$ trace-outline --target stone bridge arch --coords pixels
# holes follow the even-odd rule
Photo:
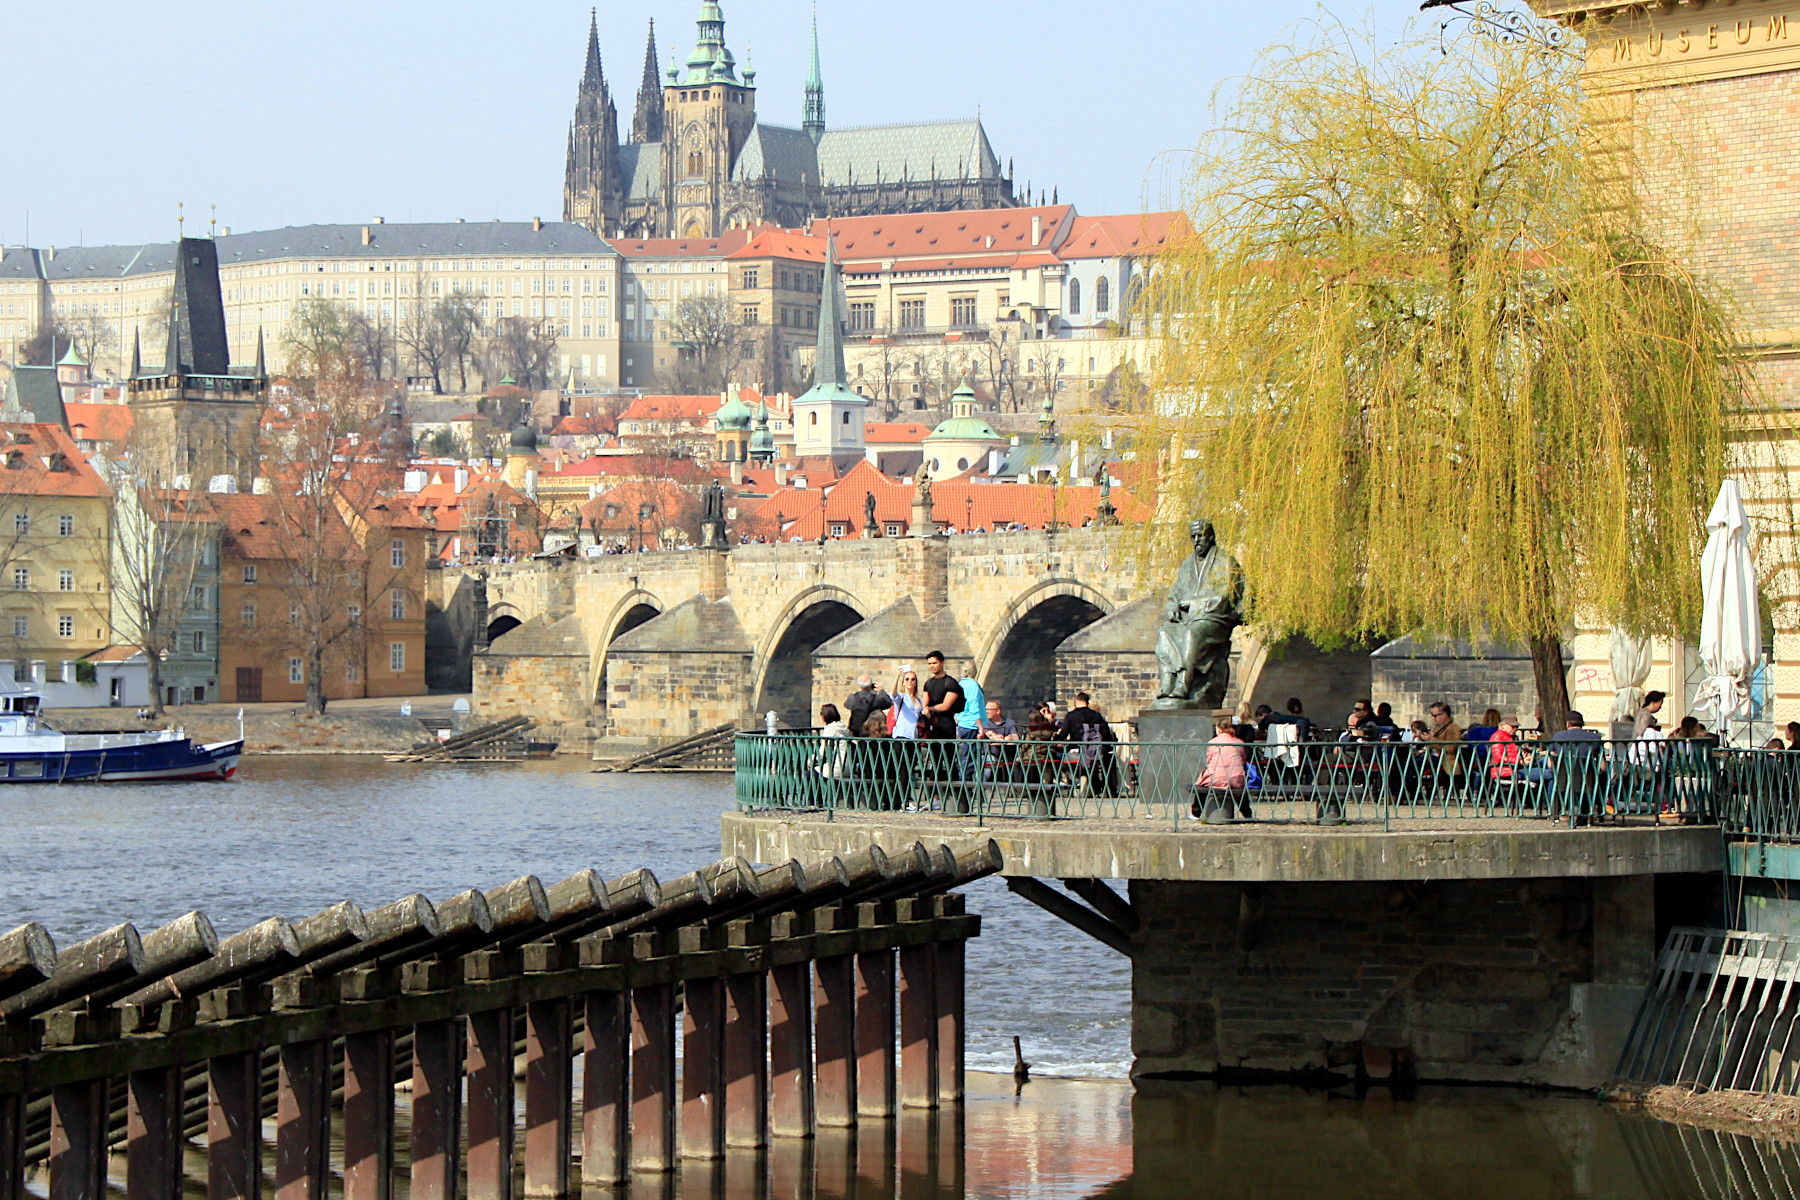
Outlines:
[[[752,714],[759,723],[767,711],[774,710],[783,726],[804,728],[812,725],[812,654],[817,647],[870,616],[870,609],[858,596],[832,585],[814,585],[794,596],[785,606],[754,653],[751,689]]]
[[[1013,599],[1004,609],[977,654],[978,676],[989,698],[999,700],[1006,714],[1022,724],[1038,701],[1055,694],[1055,652],[1058,645],[1079,630],[1115,612],[1114,603],[1100,590],[1074,577],[1055,577],[1042,581]]]
[[[661,614],[667,607],[656,594],[640,588],[633,588],[614,603],[603,620],[597,626],[591,660],[589,694],[604,713],[608,703],[606,692],[606,662],[611,645],[618,637]]]
[[[490,645],[498,638],[516,628],[528,619],[528,615],[508,601],[500,601],[489,606],[486,613],[485,642]]]

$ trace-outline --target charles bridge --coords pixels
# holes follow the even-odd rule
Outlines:
[[[786,728],[813,725],[818,704],[842,699],[863,671],[887,686],[900,663],[920,663],[930,649],[975,662],[985,690],[1021,721],[1039,699],[1087,690],[1100,710],[1119,720],[1143,709],[1155,691],[1154,643],[1162,590],[1147,574],[1132,530],[1089,529],[780,544],[445,568],[431,634],[434,686],[468,679],[478,716],[492,720],[525,713],[570,750],[655,746],[726,723],[759,727],[770,710]],[[1240,631],[1234,650],[1231,700],[1304,694],[1324,711],[1348,710],[1351,698],[1367,693],[1368,655],[1286,650],[1272,659],[1260,642]]]

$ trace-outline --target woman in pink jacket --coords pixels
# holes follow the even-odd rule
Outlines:
[[[1236,734],[1231,716],[1225,715],[1216,720],[1217,735],[1208,743],[1204,768],[1195,783],[1191,812],[1194,817],[1209,823],[1219,823],[1232,819],[1234,812],[1247,820],[1252,815],[1246,788],[1248,747]]]

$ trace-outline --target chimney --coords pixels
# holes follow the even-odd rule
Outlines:
[[[1042,235],[1042,219],[1041,214],[1034,213],[1031,219],[1031,245],[1035,247],[1039,245]]]
[[[542,217],[534,216],[532,220],[532,227],[534,232],[542,231],[543,226]]]
[[[361,230],[361,241],[364,246],[372,245],[372,238],[371,227],[364,225]]]
[[[455,493],[459,495],[467,489],[469,481],[469,470],[464,466],[459,466],[455,469],[453,480]]]
[[[385,217],[377,215],[372,218],[372,223],[378,225],[385,223]]]
[[[992,249],[995,243],[994,235],[990,234],[984,238],[984,248]]]
[[[741,459],[734,458],[730,464],[730,477],[731,481],[734,486],[741,486],[743,483],[743,463]]]
[[[56,253],[56,249],[53,244],[46,247],[46,257],[48,261],[54,261]]]
[[[252,482],[252,493],[256,495],[268,495],[273,494],[273,481],[267,477],[255,477]]]
[[[787,485],[788,473],[787,463],[777,460],[774,465],[775,481],[777,487],[784,487]]]
[[[231,235],[231,227],[228,225],[220,227],[220,235],[228,237]]]

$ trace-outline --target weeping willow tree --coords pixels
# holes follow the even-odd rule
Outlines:
[[[1158,343],[1146,440],[1178,448],[1161,473],[1168,512],[1208,514],[1244,564],[1252,623],[1270,637],[1300,633],[1322,644],[1407,632],[1528,644],[1542,713],[1567,709],[1561,639],[1577,615],[1649,633],[1679,634],[1698,627],[1702,520],[1725,468],[1732,431],[1758,403],[1728,305],[1656,242],[1657,223],[1633,185],[1629,149],[1590,140],[1574,55],[1470,37],[1372,52],[1363,39],[1325,28],[1310,46],[1269,54],[1223,107],[1225,118],[1201,146],[1189,208],[1194,232],[1161,258],[1144,298]]]

